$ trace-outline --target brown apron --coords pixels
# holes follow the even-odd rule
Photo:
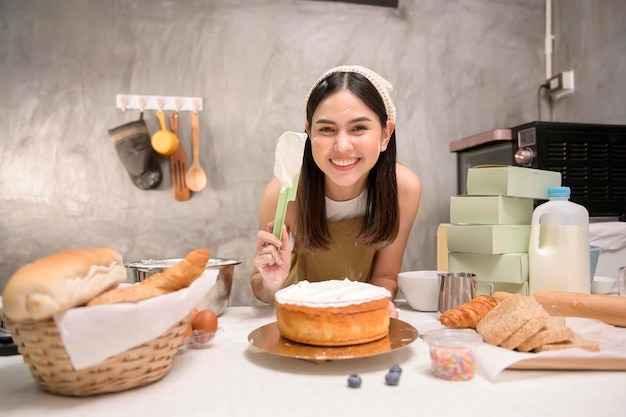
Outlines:
[[[292,261],[289,275],[283,287],[305,280],[313,282],[334,279],[343,279],[348,278],[354,281],[369,282],[376,252],[374,248],[356,245],[356,239],[362,227],[363,218],[336,222],[329,222],[329,228],[333,242],[330,249],[326,251],[306,252],[299,251],[297,245],[292,252]]]

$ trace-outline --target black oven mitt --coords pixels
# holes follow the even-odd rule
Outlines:
[[[159,160],[151,145],[149,132],[144,120],[143,121],[143,112],[139,120],[127,123],[109,130],[108,132],[114,144],[116,151],[130,178],[134,185],[140,189],[145,190],[152,189],[158,187],[162,180],[162,172]]]

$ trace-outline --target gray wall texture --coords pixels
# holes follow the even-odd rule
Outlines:
[[[177,258],[196,248],[209,247],[213,257],[236,258],[243,262],[236,269],[231,305],[257,304],[248,286],[257,227],[257,209],[264,186],[271,177],[276,139],[286,130],[303,130],[304,95],[323,71],[340,64],[359,64],[375,69],[394,84],[393,97],[398,110],[397,131],[399,160],[420,174],[425,191],[403,263],[403,270],[436,268],[436,226],[449,220],[449,198],[456,193],[455,155],[448,151],[448,142],[494,128],[509,127],[537,119],[537,87],[544,82],[544,0],[400,0],[398,9],[351,4],[288,0],[20,0],[0,0],[0,289],[21,265],[63,249],[108,246],[120,251],[125,260]],[[577,91],[550,106],[552,120],[625,124],[626,10],[622,0],[557,0],[553,5],[555,36],[554,72],[575,69]],[[122,111],[115,108],[115,96],[120,93],[203,97],[204,108],[200,115],[201,162],[208,176],[208,186],[183,203],[173,198],[167,158],[160,160],[165,179],[157,190],[143,191],[133,187],[106,131],[139,117],[139,111]],[[191,162],[190,114],[182,113],[180,136]],[[158,128],[154,111],[144,114],[152,133]]]

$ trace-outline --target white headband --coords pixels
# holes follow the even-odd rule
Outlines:
[[[396,116],[396,110],[391,98],[390,94],[393,89],[393,85],[375,72],[362,66],[352,65],[347,65],[343,66],[338,66],[327,71],[313,84],[308,93],[305,100],[305,120],[306,118],[306,108],[312,91],[317,87],[319,83],[333,73],[346,72],[351,72],[360,74],[369,80],[376,89],[383,100],[388,120],[395,122]]]

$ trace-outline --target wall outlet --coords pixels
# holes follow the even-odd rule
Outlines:
[[[553,98],[559,98],[565,95],[569,94],[573,92],[575,88],[574,79],[574,73],[573,69],[568,71],[565,71],[554,76],[547,81],[548,85],[548,89],[550,93]]]

